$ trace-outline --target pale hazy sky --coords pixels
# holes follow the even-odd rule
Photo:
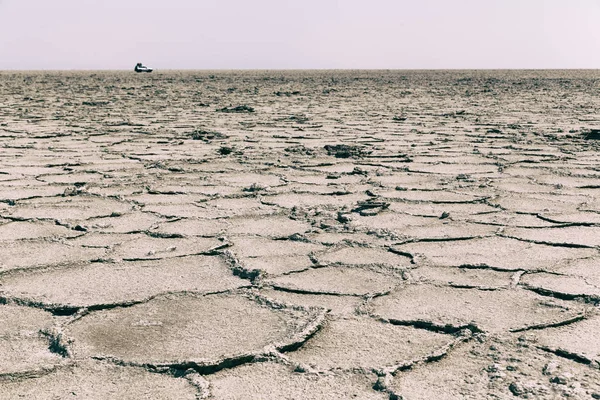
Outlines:
[[[280,0],[0,0],[0,69],[130,69],[138,61],[159,69],[218,69],[390,68],[600,68],[600,0]]]

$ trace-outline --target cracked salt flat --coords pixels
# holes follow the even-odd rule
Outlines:
[[[503,233],[507,236],[536,243],[546,243],[554,245],[562,245],[576,247],[576,246],[585,247],[600,247],[600,227],[587,227],[583,226],[576,227],[566,227],[542,229],[516,228],[506,229]]]
[[[364,301],[362,297],[354,296],[345,296],[337,294],[314,294],[307,292],[297,293],[285,290],[278,290],[265,286],[260,291],[261,295],[286,304],[302,304],[308,307],[315,307],[327,309],[330,315],[351,315],[355,314]]]
[[[301,373],[288,366],[276,363],[261,362],[219,372],[209,378],[212,393],[215,398],[228,399],[291,398],[312,400],[350,398],[370,399],[388,399],[389,395],[372,390],[373,375],[351,374],[340,373],[322,374]],[[264,382],[259,386],[255,382]]]
[[[423,266],[408,272],[415,281],[430,282],[444,284],[451,286],[469,288],[492,289],[497,289],[509,286],[514,275],[509,272],[505,272],[488,269],[475,269],[463,268],[441,267],[429,267]]]
[[[187,238],[159,238],[144,236],[142,235],[131,240],[125,241],[116,245],[110,255],[112,257],[118,258],[129,261],[134,261],[144,259],[157,259],[177,257],[192,255],[207,254],[213,249],[221,246],[222,242],[212,238],[203,238],[199,237]]]
[[[51,222],[44,222],[16,221],[1,225],[0,226],[0,241],[20,240],[29,239],[47,239],[60,237],[61,238],[69,238],[83,235],[84,233],[75,231]]]
[[[4,337],[0,343],[0,361],[3,365],[0,369],[0,375],[16,375],[47,370],[65,362],[60,355],[54,354],[48,349],[49,345],[49,340],[44,337],[20,337],[11,336]]]
[[[40,332],[52,327],[54,322],[51,314],[38,309],[8,305],[0,305],[0,382],[4,375],[19,374],[31,371],[39,372],[50,369],[65,362],[63,358],[49,350],[51,340]]]
[[[180,364],[219,369],[219,364],[242,363],[265,351],[270,346],[281,349],[306,339],[302,335],[303,330],[319,317],[316,311],[269,306],[250,296],[226,294],[218,294],[201,296],[180,294],[159,297],[131,307],[104,310],[82,317],[66,327],[65,334],[72,339],[72,352],[77,360],[91,357],[114,358],[135,364],[174,365]]]
[[[106,233],[134,233],[151,230],[164,221],[163,219],[151,214],[139,212],[132,212],[113,217],[105,218],[97,218],[88,220],[84,223],[84,227],[90,231]]]
[[[396,254],[391,251],[376,248],[362,247],[352,247],[334,248],[330,251],[315,256],[321,263],[326,264],[359,265],[384,265],[390,268],[398,268],[410,266],[410,259],[402,255]]]
[[[513,343],[507,338],[489,340],[485,343],[471,343],[457,350],[442,361],[428,365],[422,365],[409,371],[398,373],[395,377],[392,385],[393,391],[409,399],[427,399],[434,398],[447,400],[460,398],[465,399],[500,398],[504,399],[519,398],[551,399],[564,398],[591,399],[599,394],[600,387],[599,383],[600,372],[569,360],[557,359],[527,343]]]
[[[58,265],[88,261],[100,258],[106,254],[104,249],[87,248],[60,242],[44,241],[36,240],[38,241],[3,241],[0,250],[0,272],[3,272],[14,269],[25,269],[53,265]]]
[[[7,380],[0,380],[0,396],[7,400],[15,400],[25,398],[36,400],[44,400],[49,398],[62,399],[77,397],[93,400],[118,399],[129,400],[136,400],[142,398],[149,398],[169,400],[197,400],[198,389],[184,378],[175,378],[150,372],[142,368],[123,367],[108,363],[89,361],[85,361],[71,366],[58,368],[51,372],[32,376]]]
[[[557,323],[574,318],[585,311],[585,307],[577,303],[571,303],[557,299],[550,299],[522,289],[482,290],[467,288],[439,287],[431,285],[411,285],[398,289],[388,296],[376,298],[370,304],[375,315],[391,320],[404,321],[423,321],[440,326],[465,326],[473,323],[478,329],[489,332],[500,332],[523,329],[532,326]]]
[[[600,326],[600,318],[596,315],[589,315],[588,318],[577,323],[536,332],[534,337],[536,341],[536,345],[544,349],[558,353],[563,352],[570,356],[573,359],[593,364],[597,366],[600,362],[600,343],[597,337]]]
[[[44,219],[68,221],[80,221],[96,217],[107,216],[124,213],[130,210],[131,206],[115,200],[82,196],[73,198],[69,197],[64,199],[48,198],[25,200],[20,201],[15,207],[10,209],[8,216],[11,218],[26,219]]]
[[[398,326],[381,322],[368,318],[342,318],[328,321],[324,326],[310,341],[300,349],[289,356],[291,360],[318,370],[340,369],[347,370],[357,369],[376,370],[393,369],[398,366],[434,353],[448,344],[453,340],[452,336],[410,327]]]
[[[197,293],[220,292],[245,286],[249,283],[233,275],[224,261],[216,257],[196,256],[188,256],[183,258],[115,263],[111,262],[78,265],[67,267],[38,269],[7,274],[0,277],[0,295],[8,298],[17,299],[22,302],[38,303],[49,309],[99,307],[107,308],[112,305],[129,304],[146,300],[162,293],[191,291]]]
[[[597,249],[559,247],[550,245],[531,243],[514,239],[499,237],[491,237],[481,239],[438,241],[406,244],[393,247],[397,250],[410,253],[423,259],[423,262],[436,266],[467,266],[505,270],[542,270],[551,269],[578,259],[582,259],[597,256]]]
[[[267,282],[279,289],[299,293],[330,294],[340,294],[362,296],[386,293],[402,282],[402,277],[388,272],[381,273],[374,269],[351,267],[323,267],[283,276],[275,278]]]
[[[599,275],[598,141],[585,138],[599,103],[591,88],[598,77],[594,71],[494,72],[354,72],[326,72],[287,72],[275,77],[263,72],[172,72],[142,77],[128,73],[8,73],[0,75],[0,211],[0,314],[1,398],[83,397],[92,399],[163,398],[454,398],[599,398],[596,342]],[[225,114],[217,109],[249,105],[255,112]]]
[[[551,295],[555,297],[567,299],[578,299],[585,302],[594,303],[600,302],[600,282],[597,277],[587,276],[582,267],[582,271],[578,271],[579,276],[569,276],[546,273],[527,274],[522,277],[521,284],[524,287],[541,294]]]

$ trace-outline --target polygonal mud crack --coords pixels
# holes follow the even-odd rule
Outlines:
[[[336,263],[350,265],[382,265],[398,269],[411,266],[410,258],[382,249],[377,248],[359,247],[344,247],[337,248],[317,256],[318,260],[322,263]]]
[[[411,285],[402,288],[389,295],[373,299],[370,305],[376,315],[392,321],[422,321],[439,325],[463,326],[472,323],[479,329],[491,332],[497,332],[523,329],[544,324],[553,324],[572,319],[586,311],[582,304],[544,297],[525,290],[493,290],[495,291],[446,287],[438,287],[431,285]]]
[[[76,321],[65,329],[65,334],[73,340],[72,349],[75,357],[115,358],[129,363],[176,366],[180,368],[188,365],[204,372],[211,371],[249,361],[269,346],[285,350],[300,345],[317,329],[322,314],[321,310],[293,309],[262,304],[260,298],[239,294],[222,294],[205,296],[183,295],[170,295],[157,298],[136,306],[94,312]]]
[[[133,212],[113,217],[91,219],[86,221],[86,225],[91,230],[106,233],[120,233],[141,232],[149,229],[163,221],[164,220],[152,214],[140,212]]]
[[[350,295],[360,296],[387,292],[402,282],[402,278],[389,272],[357,267],[350,267],[336,266],[308,270],[303,272],[282,276],[273,279],[269,281],[275,288],[292,292],[301,293],[327,294]]]
[[[491,201],[490,204],[499,206],[504,209],[516,212],[531,213],[545,212],[560,213],[567,213],[576,211],[578,205],[584,201],[584,197],[573,196],[569,195],[539,194],[532,194],[528,195],[521,194],[517,195],[502,195]]]
[[[70,267],[21,271],[3,275],[0,279],[0,295],[42,305],[49,309],[58,308],[100,308],[127,303],[143,301],[159,293],[190,291],[198,293],[216,292],[238,288],[249,283],[233,275],[224,261],[217,257],[199,256],[192,256],[172,259],[115,263],[95,263]]]
[[[263,238],[252,238],[234,237],[232,240],[234,245],[231,250],[239,257],[270,257],[275,256],[306,255],[310,253],[324,250],[325,246],[317,244],[307,243],[289,240],[271,240]]]
[[[300,254],[296,255],[267,256],[251,257],[241,257],[239,260],[240,264],[245,270],[268,275],[276,275],[299,271],[307,270],[314,265],[310,257],[306,254]]]
[[[411,243],[398,246],[394,248],[414,255],[419,254],[428,262],[437,266],[459,266],[488,267],[505,270],[516,270],[520,269],[527,270],[550,269],[556,266],[565,264],[575,259],[591,257],[597,254],[596,250],[590,249],[569,248],[529,243],[513,239],[497,237],[479,239],[452,241]]]
[[[591,303],[600,304],[600,286],[594,283],[594,280],[583,277],[558,275],[546,273],[538,273],[534,274],[527,274],[522,277],[521,281],[521,285],[531,290],[541,294],[569,300],[574,299],[582,299]]]
[[[163,223],[155,229],[151,231],[152,234],[167,235],[195,236],[212,237],[216,236],[225,231],[225,229],[229,226],[229,222],[224,219],[203,220],[195,219],[183,219],[175,221]]]
[[[410,169],[410,171],[427,173],[453,175],[465,174],[466,175],[491,174],[497,171],[498,167],[494,165],[476,164],[450,164],[446,163],[426,164],[420,164],[412,163]]]
[[[595,224],[600,224],[600,213],[592,212],[588,212],[578,211],[580,212],[564,213],[553,213],[543,212],[538,214],[541,219],[554,222],[555,223],[572,223]]]
[[[492,398],[501,399],[522,398],[550,400],[560,398],[592,399],[592,393],[600,393],[600,371],[566,360],[530,347],[499,340],[493,340],[485,343],[472,342],[461,346],[439,362],[421,365],[410,370],[397,373],[392,382],[391,387],[394,392],[408,399],[415,400],[444,399],[475,399]]]
[[[367,199],[367,196],[360,194],[334,195],[302,194],[289,193],[272,196],[267,196],[263,197],[263,203],[268,204],[276,205],[280,207],[291,209],[295,207],[319,207],[337,209],[344,207],[350,207],[359,201],[363,201]]]
[[[595,362],[597,367],[600,366],[600,341],[598,337],[600,330],[600,317],[594,314],[587,319],[573,324],[558,327],[550,328],[535,332],[534,337],[536,340],[535,344],[543,348],[554,352],[565,357],[574,359],[584,363],[591,362]]]
[[[416,240],[421,239],[446,239],[485,236],[492,234],[497,230],[497,227],[488,225],[475,224],[462,221],[454,221],[439,218],[442,214],[442,210],[436,218],[415,216],[396,212],[390,212],[371,217],[355,217],[351,222],[352,226],[374,230],[381,229],[387,229],[398,235]],[[449,215],[455,215],[450,212]]]
[[[56,224],[53,222],[41,222],[18,221],[0,225],[0,241],[31,239],[65,238],[73,237],[82,235],[84,232],[78,232]]]
[[[468,287],[486,289],[497,289],[509,286],[511,278],[515,273],[497,271],[489,269],[475,269],[463,268],[441,267],[429,267],[425,266],[411,270],[410,274],[413,279],[417,281],[427,281],[436,283],[440,283],[457,287]]]
[[[329,313],[334,315],[339,314],[348,315],[352,315],[363,301],[362,297],[333,295],[298,293],[282,290],[277,290],[270,288],[262,288],[259,294],[272,299],[289,304],[307,307],[317,307],[327,309]]]
[[[261,203],[260,199],[250,198],[222,198],[220,199],[210,200],[205,203],[202,203],[197,215],[206,218],[239,217],[249,215],[260,216],[258,215],[266,216],[277,212],[277,208]]]
[[[60,368],[50,373],[32,377],[6,380],[0,380],[0,398],[7,400],[19,400],[24,398],[34,400],[81,398],[91,400],[121,399],[126,400],[150,399],[173,400],[197,400],[197,389],[185,379],[152,373],[142,368],[124,367],[102,362],[85,361],[78,364]]]
[[[508,229],[503,233],[507,236],[537,243],[546,243],[554,245],[559,245],[567,247],[572,246],[591,247],[600,246],[600,227],[570,226],[572,227],[534,228],[536,229],[524,228],[514,228]]]
[[[264,238],[234,237],[232,240],[234,244],[231,249],[239,259],[241,266],[248,271],[261,271],[267,274],[274,275],[310,268],[313,264],[309,256],[312,252],[323,251],[326,247],[322,245],[289,240],[271,240]]]
[[[369,400],[382,399],[388,399],[389,395],[371,389],[376,378],[372,375],[339,373],[321,374],[302,373],[294,371],[292,367],[272,362],[259,362],[221,371],[209,377],[212,397],[220,399],[283,399],[332,400],[353,398]]]
[[[420,190],[400,191],[396,190],[394,191],[388,191],[378,192],[378,195],[385,199],[401,200],[419,202],[427,202],[435,204],[469,204],[478,202],[482,200],[482,196],[475,196],[467,194],[453,192],[446,190]]]
[[[293,220],[285,216],[273,215],[274,216],[256,217],[251,217],[247,216],[240,218],[229,219],[230,225],[227,230],[229,234],[236,235],[256,235],[272,237],[288,237],[296,233],[304,233],[311,229],[311,225],[305,222]]]
[[[372,318],[352,318],[331,320],[308,342],[299,350],[288,355],[293,361],[312,366],[319,369],[340,369],[347,370],[359,368],[380,370],[387,369],[393,370],[398,367],[426,357],[449,344],[453,340],[452,336],[411,327],[397,326],[377,321]]]
[[[178,257],[186,255],[196,255],[204,253],[223,244],[215,239],[194,237],[195,238],[164,238],[143,237],[119,244],[110,256],[121,258],[125,260],[147,260],[167,258]]]
[[[5,375],[16,375],[40,371],[49,370],[65,361],[62,357],[49,351],[49,340],[41,336],[33,337],[15,337],[3,338],[0,341],[0,376]]]
[[[12,241],[12,242],[0,242],[0,272],[16,269],[22,269],[53,265],[90,261],[105,256],[106,249],[86,248],[75,245],[64,244],[59,242],[41,241]]]
[[[26,200],[19,203],[10,213],[11,217],[15,217],[27,219],[39,218],[66,221],[72,221],[83,220],[91,218],[125,213],[131,210],[131,205],[111,199],[87,196],[65,198],[58,197]]]
[[[50,340],[39,332],[51,328],[53,324],[52,315],[44,311],[30,308],[10,305],[0,305],[0,389],[3,375],[30,373],[38,371],[49,370],[64,362],[62,356],[50,352]]]

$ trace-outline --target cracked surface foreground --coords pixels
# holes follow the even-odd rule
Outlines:
[[[131,73],[0,73],[0,399],[253,399],[276,398],[313,399],[511,399],[600,399],[600,133],[598,72],[168,72],[142,76]]]

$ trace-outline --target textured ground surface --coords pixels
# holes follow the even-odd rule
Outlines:
[[[0,399],[433,399],[600,399],[600,131],[600,73],[592,72],[331,72],[170,72],[139,75],[132,73],[0,73]]]

